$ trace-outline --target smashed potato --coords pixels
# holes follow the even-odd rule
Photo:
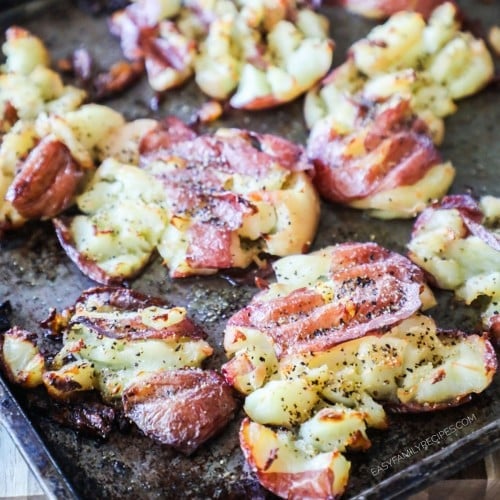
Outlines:
[[[453,290],[457,299],[469,305],[480,297],[489,298],[489,303],[482,314],[484,327],[496,333],[500,333],[500,234],[498,230],[498,224],[500,220],[500,198],[486,195],[478,203],[468,195],[454,195],[446,197],[422,213],[415,223],[411,239],[408,245],[410,258],[427,272],[435,285],[444,289]]]
[[[0,232],[18,227],[31,219],[47,219],[55,216],[70,206],[89,172],[93,170],[98,159],[96,152],[97,145],[116,129],[124,125],[125,121],[121,114],[106,106],[94,104],[83,104],[86,95],[85,91],[63,84],[61,76],[49,68],[50,59],[48,51],[40,39],[22,28],[12,27],[6,31],[6,41],[2,48],[7,60],[0,70],[0,109],[4,113],[0,119],[2,139],[0,150]]]
[[[107,435],[110,431],[114,413],[110,406],[92,402],[89,392],[97,390],[105,402],[114,406],[122,405],[125,416],[135,423],[145,434],[186,454],[190,454],[208,439],[220,431],[234,416],[238,405],[230,387],[216,371],[200,369],[203,361],[212,354],[212,349],[205,339],[206,333],[188,318],[185,308],[171,306],[161,299],[147,296],[124,288],[103,287],[84,291],[74,305],[60,314],[53,310],[43,325],[51,329],[53,334],[62,336],[63,347],[49,362],[39,352],[34,335],[14,326],[0,337],[0,366],[12,382],[28,388],[44,385],[49,395],[60,402],[68,415],[61,419],[72,424],[72,414],[79,411],[78,404],[71,406],[73,401],[79,401],[84,408],[81,416],[75,424],[76,428]],[[89,397],[86,405],[85,394]]]
[[[146,265],[159,242],[168,221],[168,212],[162,188],[151,175],[135,166],[123,164],[111,158],[102,163],[85,191],[77,198],[76,203],[82,214],[71,218],[57,218],[54,222],[59,240],[68,255],[82,271],[97,282],[108,284],[121,282],[125,279],[137,275]]]
[[[247,417],[240,427],[240,445],[248,463],[263,486],[283,498],[309,496],[315,498],[328,498],[342,495],[347,485],[350,463],[340,454],[345,451],[366,450],[371,444],[366,432],[367,427],[385,429],[388,425],[385,409],[402,412],[419,412],[439,409],[463,403],[489,386],[498,367],[495,352],[486,335],[467,335],[461,332],[440,332],[433,320],[414,310],[391,320],[391,308],[372,300],[377,305],[365,315],[371,321],[375,315],[383,315],[390,325],[382,328],[381,323],[363,328],[355,318],[368,301],[363,299],[363,293],[372,298],[369,280],[377,280],[377,266],[387,267],[394,257],[369,244],[350,244],[307,255],[286,257],[275,264],[278,281],[255,297],[249,305],[229,319],[225,332],[224,345],[230,360],[222,367],[226,380],[246,396],[244,407]],[[338,326],[330,310],[326,310],[324,304],[330,302],[347,307],[349,315]],[[417,271],[412,275],[411,266],[406,269],[408,279],[419,280]],[[342,334],[353,329],[362,328],[363,333]],[[351,279],[357,284],[346,294]],[[294,335],[293,324],[301,325]],[[310,331],[311,342],[304,341]],[[394,274],[386,269],[383,275]]]
[[[355,208],[369,210],[370,215],[380,218],[410,218],[422,211],[428,204],[444,195],[454,179],[455,171],[451,163],[442,161],[428,134],[428,129],[422,121],[412,114],[408,100],[395,96],[376,105],[350,100],[350,114],[344,115],[340,121],[333,114],[319,120],[313,127],[308,139],[307,152],[315,167],[314,182],[320,194],[329,201],[346,204]]]
[[[16,327],[14,327],[4,333],[0,337],[0,345],[1,349],[0,362],[8,379],[13,382],[27,388],[35,387],[41,384],[44,371],[45,371],[45,360],[39,351],[38,347],[33,343],[33,336],[31,333]]]
[[[268,134],[259,134],[239,129],[220,129],[213,134],[197,136],[179,121],[171,119],[164,127],[152,132],[149,138],[154,147],[143,151],[145,167],[164,187],[170,212],[169,223],[157,248],[173,277],[181,277],[193,274],[209,274],[224,268],[249,266],[262,253],[282,256],[304,251],[309,247],[314,237],[319,216],[319,200],[307,173],[311,166],[305,159],[303,148],[284,139]],[[157,148],[157,141],[163,141],[166,146]]]
[[[156,248],[173,277],[216,273],[219,269],[247,267],[263,253],[281,256],[304,251],[309,247],[314,237],[319,217],[319,200],[308,175],[312,167],[306,160],[303,148],[276,136],[237,129],[221,129],[213,134],[198,135],[176,118],[170,117],[160,123],[149,120],[138,120],[119,128],[98,145],[100,155],[116,152],[124,159],[138,159],[140,167],[123,163],[111,158],[104,161],[85,190],[75,201],[82,215],[54,220],[59,240],[72,260],[91,278],[104,284],[117,283],[133,277],[145,266]]]
[[[212,25],[200,57],[196,62],[196,80],[202,90],[212,97],[223,98],[229,97],[231,91],[236,90],[230,101],[231,106],[242,109],[258,109],[270,107],[293,100],[310,88],[326,74],[331,65],[333,54],[333,42],[328,39],[328,24],[326,19],[308,10],[298,11],[297,26],[285,19],[278,22],[267,35],[268,49],[263,54],[259,53],[257,43],[248,56],[248,60],[240,61],[231,54],[237,54],[243,49],[244,54],[249,51],[245,35],[252,41],[251,34],[242,33],[238,27],[238,19],[234,19],[234,25],[229,25],[227,34],[216,32],[217,26]],[[226,46],[221,46],[221,52],[214,58],[212,54],[214,43],[213,37],[229,37]],[[221,65],[227,66],[227,83],[221,86],[219,74]],[[255,35],[256,42],[260,41],[260,35]],[[228,89],[221,95],[220,88]],[[250,62],[258,58],[257,62]]]
[[[398,94],[410,100],[413,111],[427,123],[434,136],[435,143],[439,143],[443,137],[442,119],[456,110],[454,101],[476,93],[492,79],[494,72],[493,60],[483,41],[475,38],[469,33],[460,31],[456,5],[446,2],[436,8],[426,23],[421,14],[413,12],[399,12],[390,17],[387,22],[374,28],[366,37],[354,43],[350,50],[348,60],[336,69],[318,86],[308,93],[305,103],[305,118],[310,129],[318,119],[329,114],[340,114],[345,101],[353,94],[360,100],[366,99],[374,101]]]
[[[63,112],[75,109],[84,101],[86,94],[83,90],[64,85],[60,76],[49,68],[50,58],[48,51],[41,40],[27,31],[19,27],[12,27],[6,30],[6,42],[2,45],[2,50],[6,57],[6,62],[0,67],[0,108],[6,109],[7,102],[15,109],[17,117],[23,119],[35,119],[41,111]]]
[[[114,14],[111,18],[111,31],[120,38],[123,53],[130,59],[143,59],[150,84],[157,91],[167,90],[184,82],[194,73],[197,84],[204,93],[216,99],[230,99],[232,107],[246,109],[262,109],[288,102],[306,91],[326,74],[331,65],[334,43],[328,37],[328,22],[325,17],[292,1],[259,0],[230,2],[223,0],[211,2],[174,2],[167,8],[164,2],[141,0]]]

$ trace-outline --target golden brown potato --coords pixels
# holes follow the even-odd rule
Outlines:
[[[303,450],[294,443],[292,436],[285,432],[266,427],[247,418],[242,423],[240,430],[240,445],[248,463],[264,487],[282,498],[295,499],[321,499],[338,498],[343,494],[348,483],[350,464],[339,451],[335,450],[317,454],[313,456]]]
[[[68,320],[63,336],[63,347],[53,360],[52,371],[44,380],[52,396],[68,399],[84,387],[98,389],[105,400],[115,400],[120,398],[124,389],[140,375],[190,367],[199,367],[204,360],[212,354],[212,348],[205,340],[206,334],[190,320],[184,308],[171,306],[163,300],[149,297],[134,291],[116,287],[101,287],[85,291],[70,310],[64,313]],[[68,363],[68,358],[74,361]]]
[[[0,337],[0,364],[8,379],[15,383],[27,388],[35,387],[42,383],[42,374],[45,369],[45,361],[34,341],[34,335],[17,327],[13,327],[2,335]]]

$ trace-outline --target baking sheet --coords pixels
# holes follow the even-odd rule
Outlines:
[[[51,422],[47,416],[45,395],[40,391],[25,393],[2,382],[0,386],[0,414],[46,489],[55,498],[200,498],[272,498],[259,485],[245,466],[238,444],[237,433],[241,415],[221,434],[188,458],[149,440],[133,429],[113,433],[106,442],[87,438]],[[489,389],[465,406],[425,415],[392,415],[389,431],[368,430],[373,446],[369,452],[347,455],[352,462],[350,483],[345,498],[400,497],[451,474],[500,446],[500,383],[498,374]],[[50,308],[61,309],[71,304],[83,290],[96,284],[81,274],[60,249],[50,223],[36,223],[9,235],[0,242],[0,301],[9,300],[13,308],[12,323],[34,331]],[[444,158],[452,160],[458,171],[452,190],[456,193],[489,194],[499,196],[500,147],[499,143],[500,103],[498,88],[490,87],[479,95],[461,102],[458,113],[446,120],[446,139],[441,148]],[[256,290],[243,279],[235,286],[222,276],[170,280],[158,257],[141,277],[130,284],[134,289],[165,298],[187,308],[192,318],[204,326],[216,351],[208,366],[218,367],[225,359],[222,347],[222,333],[226,319],[247,302]],[[103,69],[121,57],[117,41],[109,35],[104,17],[93,18],[81,12],[71,3],[36,1],[21,9],[0,14],[0,29],[15,22],[41,36],[56,59],[68,55],[77,47],[86,46]],[[313,249],[348,240],[373,241],[403,253],[411,230],[411,221],[380,221],[369,218],[361,212],[324,203],[318,235]],[[173,114],[187,120],[205,99],[192,83],[168,94],[157,112],[151,112],[150,103],[155,96],[143,80],[133,90],[107,103],[124,113],[128,119]],[[233,111],[210,127],[229,125],[276,133],[303,143],[306,137],[302,116],[302,101],[267,112],[248,113]],[[337,43],[335,63],[342,62],[348,45],[368,32],[373,24],[338,8],[324,10],[331,20],[331,32]],[[477,322],[478,311],[456,306],[448,293],[441,293],[439,306],[432,312],[443,328],[472,329]],[[500,2],[460,1],[471,20],[482,19],[485,27],[500,16]]]

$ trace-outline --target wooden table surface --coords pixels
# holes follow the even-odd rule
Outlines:
[[[421,492],[410,497],[411,500],[444,500],[458,498],[462,500],[500,500],[500,451],[488,456],[482,461],[457,474],[453,478],[441,481]],[[41,500],[46,498],[42,489],[5,429],[0,424],[0,499],[20,499]]]

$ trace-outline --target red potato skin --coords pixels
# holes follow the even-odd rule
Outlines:
[[[122,287],[114,286],[101,286],[88,289],[82,292],[73,305],[65,309],[59,314],[53,307],[46,318],[40,322],[40,326],[49,330],[54,338],[59,338],[63,330],[67,329],[70,323],[77,322],[80,317],[84,315],[88,309],[98,310],[104,308],[125,311],[133,311],[148,307],[158,307],[169,308],[173,306],[164,299],[143,294],[137,291]]]
[[[312,171],[312,164],[307,161],[304,148],[277,136],[230,128],[224,135],[203,134],[199,135],[176,117],[168,117],[142,138],[140,144],[141,164],[145,169],[151,161],[160,160],[174,163],[180,167],[163,174],[156,171],[155,176],[162,184],[174,218],[188,215],[192,222],[186,234],[188,244],[187,261],[192,269],[220,269],[233,267],[233,259],[231,250],[232,232],[241,227],[244,218],[255,213],[257,209],[249,198],[230,192],[224,185],[224,175],[241,174],[263,178],[278,164],[291,172]],[[173,277],[183,277],[183,273],[173,271]]]
[[[315,168],[314,183],[320,194],[329,201],[340,203],[348,203],[387,190],[406,185],[411,185],[421,179],[434,166],[441,162],[441,158],[432,141],[423,122],[411,115],[409,101],[402,101],[396,106],[382,111],[378,111],[376,103],[366,106],[359,104],[358,127],[355,131],[346,135],[341,135],[332,130],[326,121],[319,122],[312,130],[308,140],[307,153]],[[350,145],[364,135],[363,143],[364,153],[352,157],[349,152]]]
[[[457,395],[454,399],[448,401],[437,403],[421,403],[413,402],[409,403],[393,402],[381,402],[386,410],[395,413],[423,413],[444,410],[452,407],[459,406],[466,403],[472,399],[472,394]],[[469,335],[459,330],[449,331],[439,331],[441,335],[459,340],[468,337],[477,337],[484,345],[484,368],[487,376],[491,382],[498,368],[498,361],[494,346],[491,342],[488,333],[484,333],[480,336],[475,334]]]
[[[230,268],[232,265],[232,256],[230,251],[231,241],[231,231],[226,229],[220,229],[211,224],[195,223],[189,230],[188,235],[190,243],[189,245],[186,259],[190,266],[194,268]]]
[[[24,218],[31,219],[44,219],[56,216],[70,205],[84,175],[83,170],[73,158],[68,148],[61,141],[47,136],[39,142],[23,162],[19,171],[10,185],[5,197]]]
[[[229,129],[231,135],[219,136],[208,134],[198,134],[176,117],[170,116],[161,122],[158,127],[147,133],[141,140],[139,148],[142,158],[142,165],[156,159],[166,159],[177,156],[184,159],[200,168],[208,169],[215,167],[231,173],[251,174],[260,177],[266,175],[276,162],[290,171],[312,171],[313,166],[308,160],[302,146],[293,143],[283,138],[270,134],[261,134],[241,129]]]
[[[157,14],[154,10],[155,2],[140,3],[142,4],[132,4],[122,10],[116,12],[109,18],[109,28],[111,33],[119,38],[123,54],[128,59],[132,61],[143,61],[145,70],[152,79],[166,69],[171,68],[178,71],[183,71],[189,63],[189,58],[186,52],[196,49],[196,42],[192,40],[188,49],[181,49],[173,44],[168,39],[160,37],[160,25],[156,23]],[[178,32],[175,24],[163,21],[169,23],[170,29]]]
[[[279,472],[267,472],[266,468],[259,468],[253,457],[253,445],[250,435],[250,427],[253,423],[247,416],[242,422],[239,433],[240,447],[248,464],[256,475],[261,485],[273,493],[282,498],[298,500],[319,499],[321,498],[334,500],[341,497],[343,492],[337,492],[333,491],[333,471],[329,468],[318,470],[308,470],[295,473]],[[341,452],[332,451],[332,459]]]
[[[140,153],[147,158],[150,154],[154,154],[158,151],[167,149],[174,144],[195,139],[198,136],[196,132],[175,116],[168,116],[159,122],[157,126],[142,138],[139,147]]]
[[[140,43],[144,54],[146,71],[151,78],[153,78],[168,68],[171,68],[178,71],[184,71],[189,63],[189,52],[196,49],[196,43],[193,39],[186,48],[177,47],[168,40],[160,37],[158,32],[141,36]],[[169,23],[170,28],[176,32],[180,33],[173,23]]]
[[[266,301],[260,300],[261,294],[257,294],[250,304],[228,319],[228,327],[252,327],[262,330],[271,340],[278,358],[295,353],[323,351],[343,342],[363,336],[371,332],[384,331],[417,311],[421,305],[420,292],[424,282],[424,276],[421,270],[406,258],[372,243],[347,243],[337,245],[331,252],[331,268],[328,278],[335,283],[336,297],[327,303],[319,292],[308,288],[298,289],[286,296]]]
[[[135,311],[149,307],[171,308],[168,302],[156,298],[152,298],[135,291],[119,287],[98,287],[86,291],[79,297],[71,311],[71,323],[79,323],[89,327],[100,334],[111,338],[132,340],[153,339],[166,339],[177,340],[183,338],[189,338],[195,340],[201,340],[207,337],[206,333],[190,319],[186,318],[170,326],[161,328],[152,328],[142,322],[139,314],[134,317],[129,316],[125,319],[117,318],[110,319],[100,318],[91,318],[85,315],[86,310],[91,309],[114,310],[118,312]],[[159,320],[168,318],[157,317]]]
[[[103,307],[109,306],[113,308],[125,311],[135,310],[142,308],[153,306],[169,308],[172,305],[167,301],[157,297],[152,297],[131,289],[120,287],[94,287],[84,291],[75,302],[74,311],[87,308],[90,303],[100,302]]]
[[[478,237],[496,251],[500,251],[500,237],[496,234],[489,230],[483,225],[484,219],[484,215],[476,201],[470,195],[459,194],[455,195],[450,195],[446,196],[423,211],[416,220],[412,232],[413,238],[418,232],[430,219],[436,210],[450,210],[454,209],[458,211],[466,228],[468,233]]]
[[[187,455],[192,454],[200,445],[223,429],[233,417],[239,405],[230,387],[216,371],[196,369],[177,369],[154,374],[129,385],[123,394],[122,399],[126,416],[132,420],[146,435]]]
[[[492,339],[495,343],[496,346],[500,348],[500,313],[495,315],[490,318],[490,325],[489,325],[491,336],[492,334]]]
[[[363,16],[375,19],[384,19],[400,11],[414,11],[420,13],[426,20],[435,8],[448,0],[327,0],[323,2],[326,5],[339,5],[344,7],[348,10],[352,11]]]
[[[157,27],[154,22],[146,16],[147,12],[141,8],[138,4],[130,4],[127,8],[117,11],[110,16],[108,20],[108,26],[111,33],[119,38],[123,54],[128,60],[137,60],[144,58],[144,51],[141,45],[141,39],[153,37],[157,34]]]
[[[92,260],[86,257],[75,248],[74,243],[69,226],[70,220],[68,217],[59,217],[52,220],[59,243],[73,263],[87,276],[98,283],[111,286],[121,284],[127,279],[132,279],[140,273],[143,269],[139,269],[134,275],[120,276],[113,276],[109,275]]]

